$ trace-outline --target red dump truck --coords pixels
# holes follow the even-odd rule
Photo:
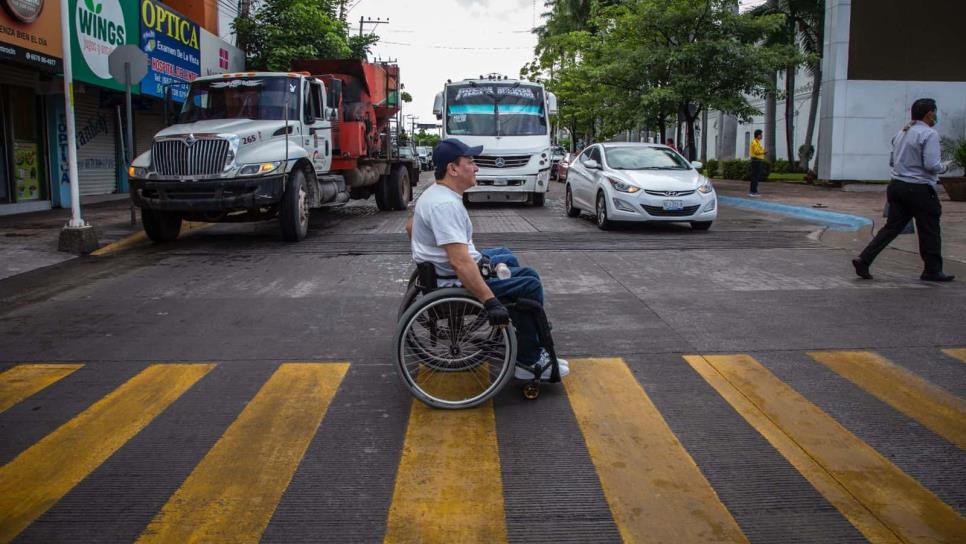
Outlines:
[[[153,241],[162,242],[177,238],[183,220],[209,222],[254,221],[278,217],[283,240],[296,242],[307,236],[309,209],[343,205],[351,199],[367,199],[374,194],[380,210],[405,210],[412,197],[412,188],[418,181],[418,163],[400,155],[394,131],[400,108],[399,66],[355,60],[312,60],[294,61],[291,72],[245,72],[202,77],[193,81],[175,123],[155,135],[151,149],[136,158],[129,169],[132,201],[141,208],[144,230]]]

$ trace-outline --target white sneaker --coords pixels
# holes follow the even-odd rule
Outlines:
[[[532,380],[534,377],[533,372],[519,365],[515,367],[514,374],[514,378],[525,380]],[[557,361],[559,370],[559,374],[561,378],[569,374],[569,363],[567,360],[558,358]],[[548,364],[550,355],[547,351],[541,348],[541,354],[537,363],[541,366]],[[541,375],[541,380],[550,380],[552,372],[552,367],[548,366]]]

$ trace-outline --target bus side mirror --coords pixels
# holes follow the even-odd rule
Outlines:
[[[555,115],[558,113],[558,109],[557,98],[554,93],[547,92],[547,103],[548,113],[551,115]]]
[[[442,119],[443,109],[443,93],[437,93],[434,100],[433,112],[437,119],[440,120]]]

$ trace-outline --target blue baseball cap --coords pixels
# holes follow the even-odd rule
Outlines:
[[[480,155],[483,150],[483,146],[470,147],[458,139],[454,138],[447,138],[438,143],[433,152],[432,159],[437,168],[445,167],[450,163],[456,161],[459,157],[466,156],[472,157]]]

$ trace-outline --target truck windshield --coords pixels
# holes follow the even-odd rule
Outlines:
[[[278,77],[246,78],[194,81],[179,116],[179,123],[188,123],[207,120],[220,119],[283,120],[286,89],[288,90],[288,119],[298,120],[299,88],[298,79]]]
[[[496,136],[527,136],[548,134],[548,127],[544,104],[543,89],[538,86],[515,83],[499,84],[452,85],[447,88],[446,104],[447,108],[446,115],[447,133],[451,135]]]

